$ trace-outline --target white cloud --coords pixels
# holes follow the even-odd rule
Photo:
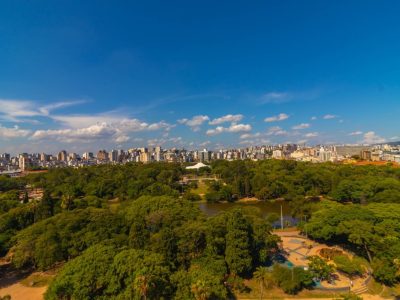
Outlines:
[[[62,108],[85,103],[87,102],[84,100],[77,100],[75,101],[68,101],[52,103],[41,107],[39,107],[39,111],[44,115],[49,115],[51,111]]]
[[[239,114],[234,115],[230,114],[223,116],[219,118],[214,119],[208,123],[211,125],[219,125],[226,122],[238,122],[242,120],[243,119],[243,115]]]
[[[319,134],[318,132],[310,132],[312,133],[308,133],[304,135],[305,137],[310,138],[316,137],[320,135]]]
[[[240,141],[239,144],[244,145],[265,145],[270,143],[270,140],[261,138],[255,138],[257,139],[252,139],[244,140]]]
[[[311,120],[317,120],[317,118],[318,117],[315,116],[311,117]]]
[[[182,137],[172,137],[167,139],[163,138],[159,139],[156,138],[147,140],[147,145],[152,146],[158,146],[163,145],[167,143],[171,143],[175,145],[178,144],[182,144]]]
[[[200,129],[200,127],[204,122],[209,121],[209,117],[205,115],[196,115],[198,116],[194,116],[190,119],[185,118],[183,119],[178,120],[178,123],[183,124],[188,126],[194,131],[199,131]]]
[[[247,124],[234,124],[234,123],[229,126],[230,127],[225,127],[219,126],[214,129],[211,129],[207,130],[206,134],[210,136],[217,135],[225,132],[232,133],[246,132],[251,131],[252,128],[251,125]]]
[[[41,116],[49,116],[50,111],[65,107],[79,104],[84,102],[80,100],[78,101],[73,101],[57,102],[41,106],[33,101],[27,100],[4,99],[0,99],[0,118],[7,121],[16,122],[31,122],[35,120],[25,119],[29,118]]]
[[[252,133],[246,133],[241,135],[240,138],[241,139],[247,139],[259,137],[261,136],[261,133],[257,132],[259,133],[250,134]]]
[[[301,140],[297,141],[297,144],[305,144],[309,141],[306,139]]]
[[[364,138],[362,142],[362,143],[369,144],[375,144],[384,143],[386,140],[383,138],[379,136],[373,131],[369,131],[364,134]]]
[[[115,138],[115,142],[120,143],[124,143],[129,141],[130,139],[130,137],[125,135],[120,135],[122,136],[118,136]]]
[[[288,119],[289,117],[288,115],[284,113],[280,113],[279,115],[275,116],[268,117],[263,120],[266,122],[271,122],[282,121]]]
[[[0,125],[0,138],[8,139],[15,138],[24,137],[28,136],[31,132],[32,131],[28,130],[21,129],[17,126],[15,126],[11,128],[4,127]]]
[[[68,128],[80,129],[81,128],[89,127],[93,125],[106,123],[114,125],[118,127],[122,127],[126,129],[133,129],[133,131],[152,130],[159,130],[163,129],[167,131],[176,126],[162,121],[155,123],[149,124],[134,118],[130,118],[126,116],[119,114],[115,112],[107,112],[99,114],[91,115],[59,115],[51,116],[52,119],[60,123],[64,126]]]
[[[209,145],[212,143],[209,141],[205,141],[201,143],[200,142],[199,146],[204,147]]]
[[[394,136],[389,139],[391,140],[399,140],[400,138],[399,136]]]
[[[79,128],[88,127],[95,124],[108,123],[117,123],[121,121],[121,119],[126,119],[127,117],[116,114],[112,112],[107,112],[105,113],[89,115],[57,115],[51,116],[52,119],[62,124],[63,126],[73,128]]]
[[[310,127],[310,124],[308,123],[302,123],[297,125],[296,125],[292,127],[292,129],[297,130],[306,129]]]
[[[44,139],[54,139],[61,142],[67,142],[69,143],[78,141],[83,142],[88,142],[96,140],[104,140],[111,139],[119,143],[126,142],[130,140],[129,134],[136,132],[163,130],[169,130],[174,126],[163,121],[155,123],[149,124],[136,119],[124,119],[117,121],[97,123],[86,127],[78,128],[39,130],[35,131],[31,139],[41,140]]]
[[[348,134],[350,136],[362,135],[364,133],[361,131],[355,131]]]
[[[276,103],[274,104],[283,103],[288,101],[291,99],[291,95],[289,93],[285,92],[270,92],[261,96],[260,101],[260,103],[264,104],[269,103]]]
[[[327,114],[323,116],[323,119],[327,120],[330,119],[334,119],[338,117],[335,115],[329,114]]]
[[[273,126],[275,127],[270,127],[267,132],[267,135],[270,136],[284,136],[288,135],[288,132],[282,129],[282,128],[278,126]]]

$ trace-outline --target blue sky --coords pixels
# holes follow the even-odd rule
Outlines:
[[[55,152],[61,149],[76,151],[155,145],[195,148],[218,148],[270,143],[305,142],[311,145],[319,143],[367,143],[400,140],[400,1],[128,1],[70,1],[2,1],[0,5],[0,152]]]

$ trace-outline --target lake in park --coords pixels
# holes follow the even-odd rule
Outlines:
[[[285,227],[289,225],[294,225],[298,223],[298,219],[291,217],[289,203],[285,201],[258,201],[256,202],[251,202],[219,203],[198,203],[199,207],[206,215],[211,216],[217,215],[220,212],[228,210],[235,207],[254,207],[259,209],[261,214],[265,217],[272,213],[276,213],[279,217],[281,213],[281,205],[282,207],[283,216]],[[280,226],[280,222],[274,223],[274,227]]]

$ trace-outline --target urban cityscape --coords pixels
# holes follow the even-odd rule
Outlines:
[[[313,147],[295,144],[260,146],[253,146],[244,148],[213,151],[205,149],[201,150],[165,149],[159,146],[155,147],[149,147],[133,148],[126,150],[121,149],[108,151],[103,149],[96,153],[90,152],[79,154],[63,150],[56,154],[38,153],[31,154],[23,153],[13,158],[9,153],[0,154],[0,174],[7,174],[16,176],[22,171],[64,167],[82,167],[103,164],[123,164],[132,162],[139,163],[164,162],[177,163],[190,163],[197,162],[208,163],[215,160],[250,160],[283,159],[315,163],[330,162],[337,163],[344,162],[350,162],[355,159],[373,162],[387,162],[400,164],[400,143],[395,142],[390,144],[370,145],[320,145]]]

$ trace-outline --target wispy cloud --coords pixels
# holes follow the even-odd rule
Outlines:
[[[284,113],[280,113],[279,115],[275,116],[268,117],[263,120],[266,122],[274,122],[281,121],[285,120],[289,118],[289,115],[288,115]]]
[[[198,131],[200,130],[200,126],[205,122],[209,121],[209,117],[206,115],[196,115],[198,116],[194,116],[190,119],[185,118],[183,119],[178,120],[178,123],[183,124],[188,126],[194,131]]]
[[[338,117],[338,116],[331,114],[327,114],[323,116],[323,119],[327,120],[332,119],[334,119]]]
[[[350,136],[362,135],[364,133],[361,131],[355,131],[348,134]]]
[[[241,135],[240,138],[241,139],[247,139],[256,138],[261,136],[261,133],[258,132],[253,134],[251,133],[246,133]]]
[[[309,90],[297,91],[270,91],[263,94],[257,98],[259,104],[278,104],[296,101],[308,101],[316,99],[320,97],[321,93],[321,88],[314,88]]]
[[[319,135],[319,133],[317,132],[311,132],[304,135],[306,138],[312,138],[320,136]]]
[[[235,123],[240,121],[243,119],[243,115],[239,114],[234,115],[230,114],[224,116],[217,118],[216,118],[209,122],[210,125],[219,125],[228,122],[235,122]]]
[[[311,125],[308,123],[302,123],[297,125],[296,125],[291,128],[295,130],[300,130],[309,128]]]
[[[0,99],[0,119],[10,122],[35,122],[35,120],[27,119],[42,116],[49,116],[51,111],[58,109],[80,104],[86,101],[83,100],[69,101],[60,102],[56,102],[44,105],[41,105],[35,101],[27,100],[4,99]]]
[[[74,101],[70,101],[58,102],[45,105],[41,107],[39,107],[39,110],[43,115],[48,116],[52,110],[53,111],[62,108],[73,106],[81,104],[87,103],[87,100],[78,100]]]
[[[269,92],[265,94],[260,97],[260,103],[262,104],[273,103],[277,104],[286,102],[290,101],[292,97],[290,93],[286,92],[279,92],[273,91],[275,92]]]
[[[152,146],[160,146],[170,143],[174,145],[182,145],[183,143],[183,141],[182,137],[172,137],[168,138],[162,138],[160,139],[156,138],[147,140],[147,145]]]
[[[278,126],[273,126],[275,127],[270,127],[267,131],[267,135],[270,136],[287,136],[289,133]]]

